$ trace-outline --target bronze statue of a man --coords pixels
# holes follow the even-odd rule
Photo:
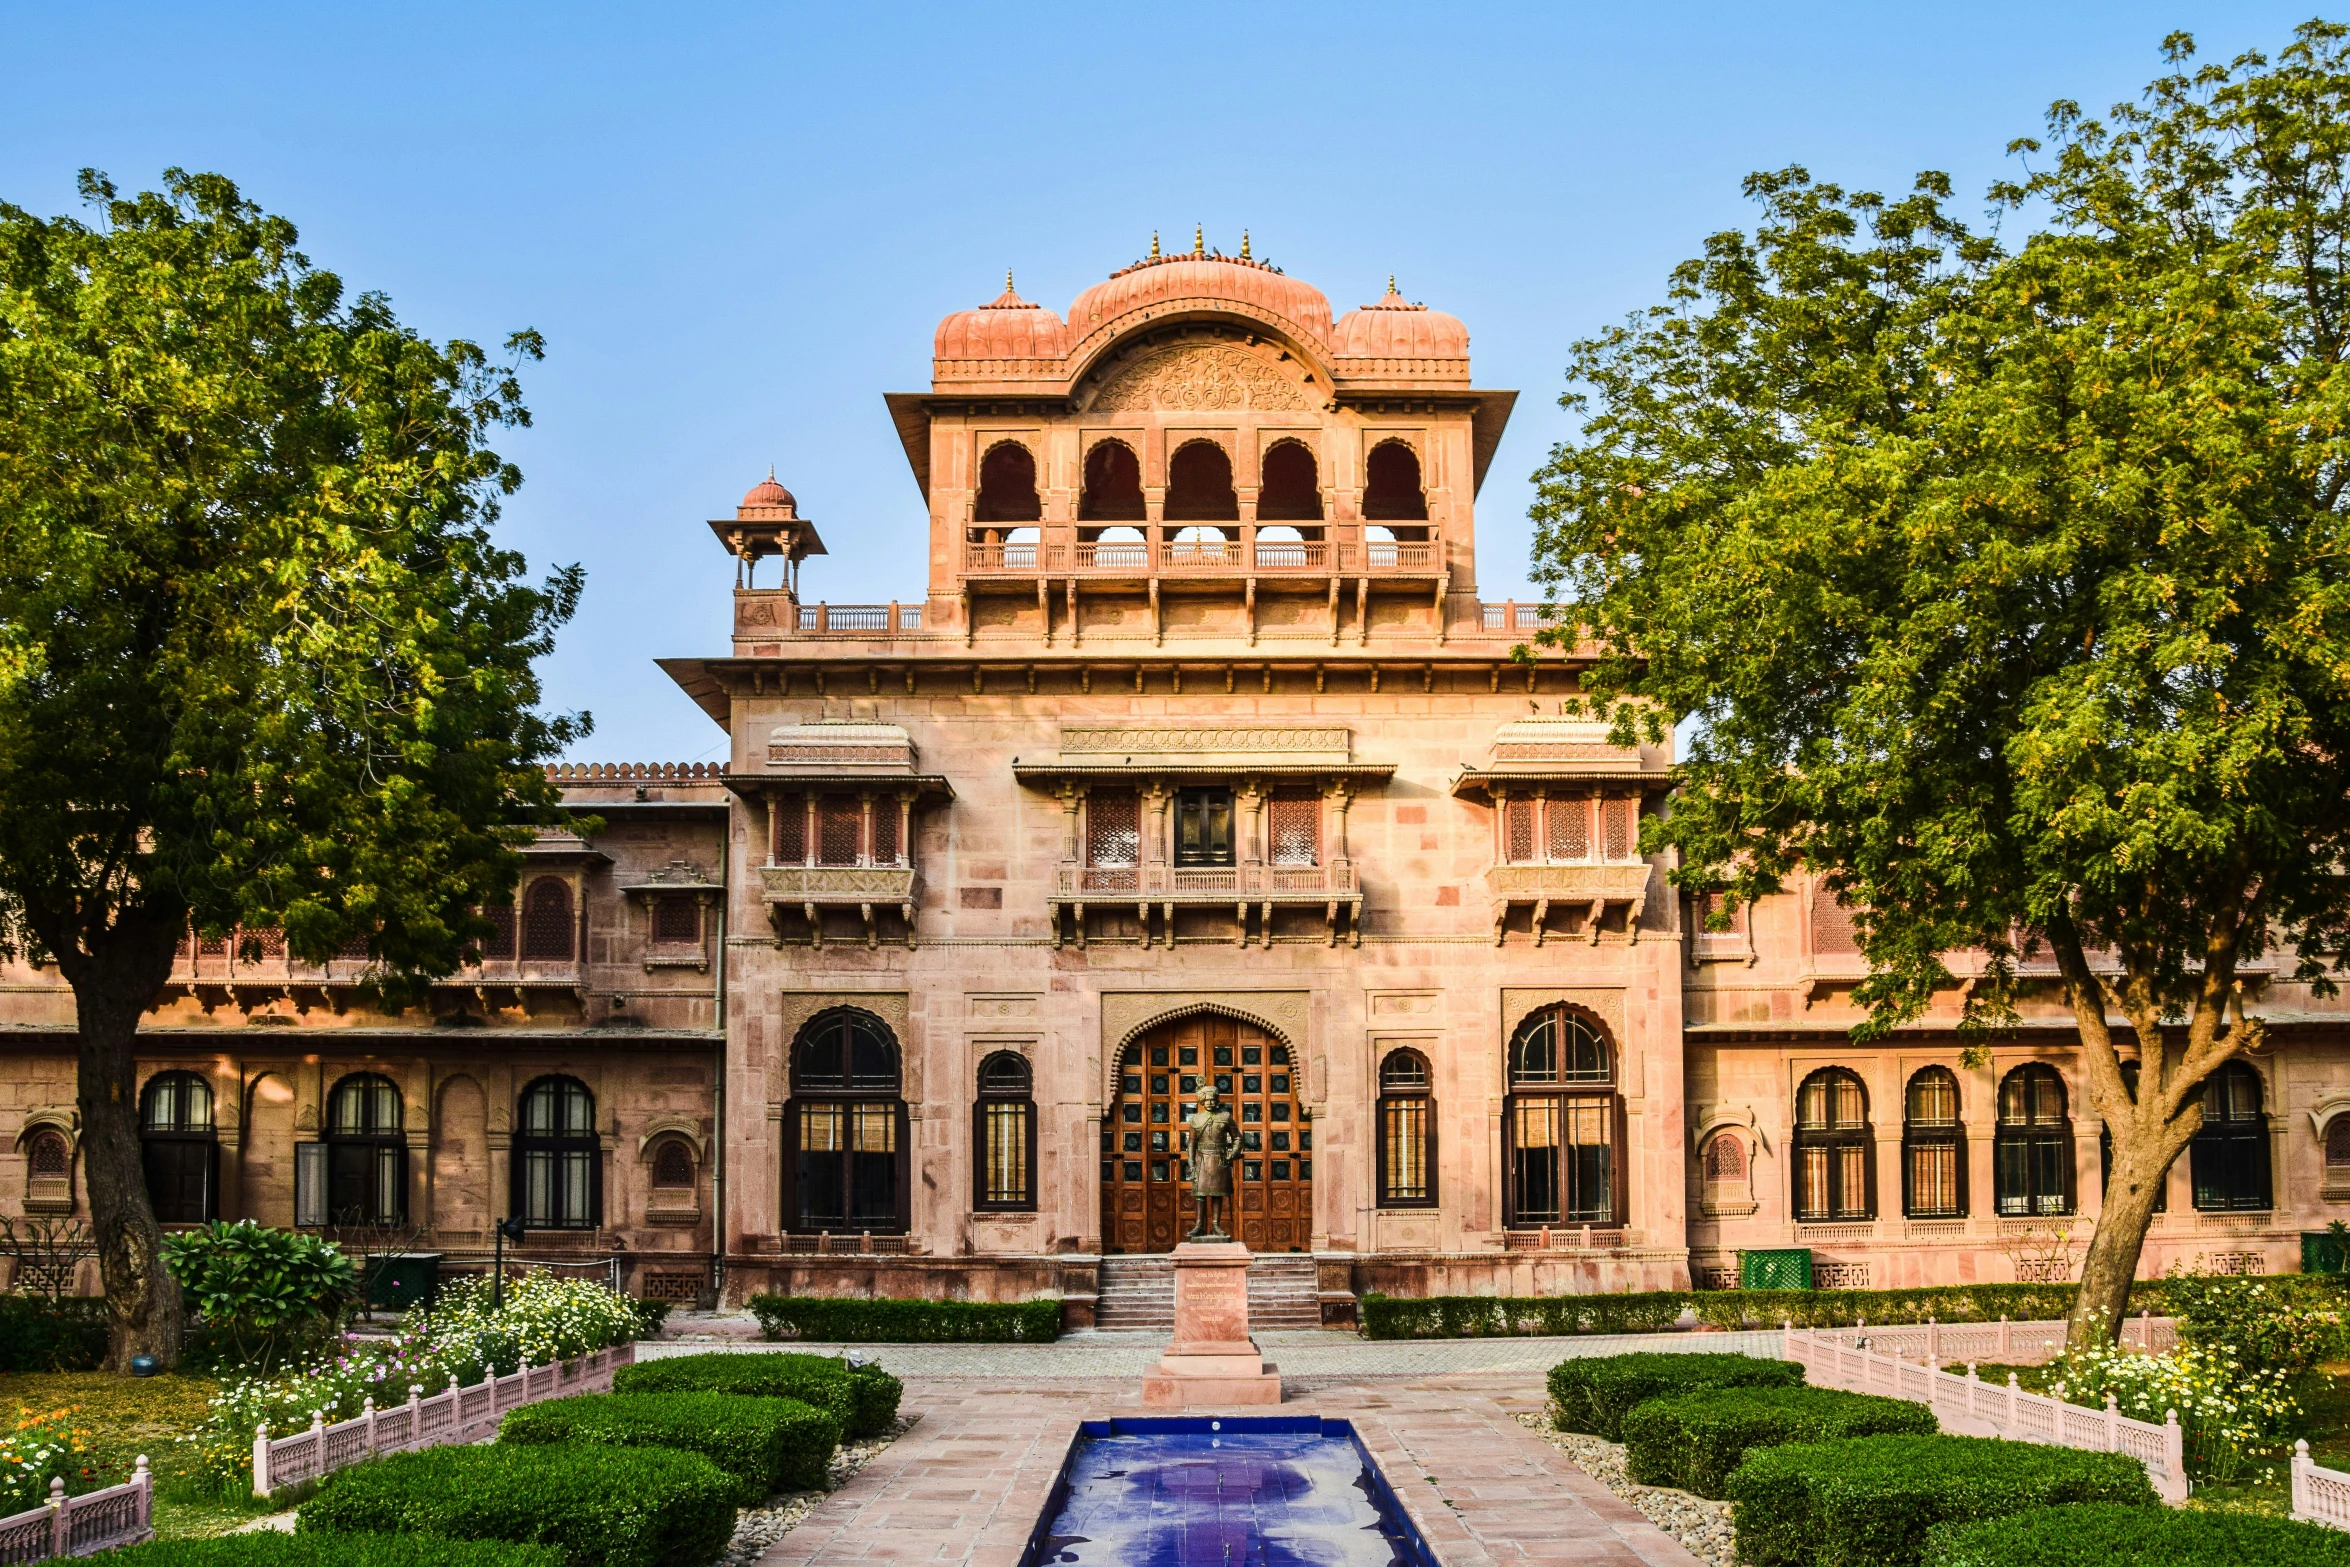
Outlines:
[[[1192,1186],[1197,1218],[1186,1240],[1230,1240],[1219,1218],[1228,1208],[1231,1195],[1231,1160],[1241,1140],[1231,1114],[1218,1104],[1218,1091],[1212,1081],[1202,1088],[1197,1110],[1185,1123],[1191,1134]]]

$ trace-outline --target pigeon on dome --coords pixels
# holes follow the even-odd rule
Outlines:
[[[1425,311],[1429,308],[1423,303],[1407,301],[1398,293],[1395,276],[1391,274],[1388,280],[1387,293],[1378,301],[1359,308],[1366,310],[1414,311]]]
[[[1014,287],[1012,269],[1007,268],[1004,293],[980,308],[984,310],[1028,310],[1042,308],[1019,297]]]

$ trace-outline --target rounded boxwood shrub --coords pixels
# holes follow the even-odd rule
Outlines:
[[[1621,1420],[1629,1477],[1642,1484],[1678,1486],[1708,1498],[1722,1498],[1727,1480],[1751,1449],[1879,1434],[1935,1434],[1940,1426],[1928,1406],[1893,1398],[1803,1386],[1714,1388],[1642,1402]]]
[[[1732,1354],[1640,1352],[1565,1360],[1549,1372],[1548,1383],[1558,1429],[1621,1441],[1623,1415],[1649,1399],[1709,1388],[1736,1386],[1801,1386],[1803,1369],[1794,1363]]]
[[[546,1547],[495,1541],[460,1540],[420,1534],[286,1534],[271,1530],[209,1538],[155,1542],[107,1554],[108,1567],[563,1567],[565,1558]]]
[[[1922,1561],[1928,1531],[1938,1524],[1995,1518],[2033,1508],[2071,1502],[2111,1502],[2151,1506],[2157,1501],[2141,1463],[2127,1455],[2084,1452],[1993,1438],[1887,1435],[1753,1449],[1727,1482],[1741,1561],[1759,1567],[1904,1567]]]
[[[2350,1567],[2350,1534],[2316,1524],[2260,1515],[2091,1503],[2031,1509],[1988,1521],[1942,1524],[1930,1533],[1924,1557],[1939,1567]]]
[[[715,1561],[732,1539],[737,1481],[703,1456],[665,1448],[617,1448],[600,1445],[498,1445],[445,1447],[385,1457],[335,1472],[296,1514],[299,1534],[405,1533],[538,1544],[552,1548],[568,1567],[697,1567]]]
[[[903,1387],[899,1380],[874,1366],[851,1367],[840,1358],[780,1352],[736,1352],[683,1355],[639,1362],[615,1372],[614,1391],[632,1393],[703,1391],[794,1398],[836,1412],[848,1437],[860,1439],[885,1433],[893,1424]]]
[[[751,1507],[780,1490],[821,1489],[843,1425],[836,1414],[796,1399],[707,1392],[593,1394],[524,1406],[509,1413],[500,1424],[499,1441],[519,1444],[592,1443],[623,1447],[657,1447],[699,1453],[737,1480],[736,1503]]]

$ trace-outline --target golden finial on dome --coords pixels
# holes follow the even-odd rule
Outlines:
[[[1204,224],[1195,226],[1195,246],[1193,254],[1198,255],[1204,255]]]
[[[1243,240],[1240,252],[1240,256],[1242,260],[1250,259],[1251,253],[1251,245],[1249,231],[1244,228]]]
[[[1005,290],[1007,295],[1016,293],[1013,276],[1013,269],[1007,267]]]
[[[1149,255],[1151,259],[1160,259],[1161,255],[1160,237],[1158,232],[1154,231]]]
[[[1394,296],[1398,293],[1395,275],[1391,273],[1388,282],[1387,291],[1390,296]]]

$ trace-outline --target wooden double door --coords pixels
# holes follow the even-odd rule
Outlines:
[[[1116,1254],[1170,1252],[1194,1222],[1185,1121],[1196,1111],[1200,1087],[1212,1080],[1241,1133],[1229,1210],[1237,1238],[1255,1252],[1303,1252],[1310,1248],[1312,1224],[1312,1130],[1301,1101],[1302,1079],[1289,1047],[1247,1022],[1205,1014],[1162,1025],[1126,1048],[1102,1131],[1101,1166],[1104,1247]]]

